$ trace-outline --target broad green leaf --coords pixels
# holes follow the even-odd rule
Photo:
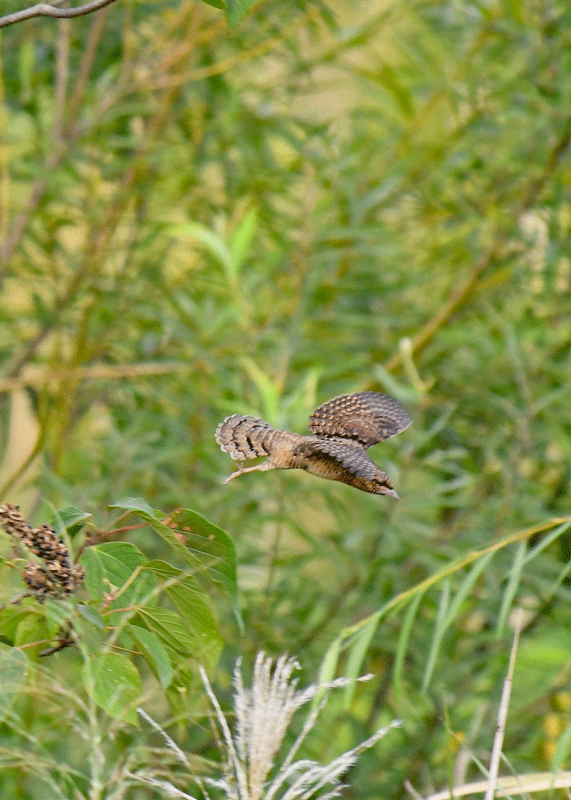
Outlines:
[[[568,629],[552,627],[550,631],[542,635],[537,635],[520,641],[514,672],[512,696],[510,707],[510,713],[518,713],[519,708],[526,707],[552,692],[554,681],[561,672],[566,669],[571,660],[571,633]]]
[[[150,518],[159,521],[159,518],[156,516],[154,511],[144,499],[136,497],[126,497],[110,505],[109,508],[118,508],[137,512],[141,516]]]
[[[46,647],[46,641],[49,637],[44,614],[29,611],[17,624],[14,640],[15,647],[19,647],[41,642],[41,647]],[[26,653],[29,655],[39,648],[26,648]]]
[[[132,510],[148,523],[151,528],[165,540],[185,563],[201,571],[206,571],[211,580],[222,585],[231,596],[237,597],[236,557],[234,544],[229,536],[220,528],[211,523],[198,513],[188,509],[180,509],[171,515],[169,526],[162,521],[166,516],[159,511],[153,510],[140,498],[126,498],[115,503],[112,507]]]
[[[145,501],[139,498],[125,498],[112,505],[113,508],[121,508],[133,511],[147,523],[177,554],[185,563],[197,569],[201,567],[201,561],[197,558],[188,550],[183,541],[175,535],[173,529],[163,522],[165,515],[158,511],[153,510]]]
[[[97,627],[102,629],[106,628],[106,624],[104,619],[98,611],[92,607],[82,604],[78,604],[77,610],[80,615],[89,622]]]
[[[85,585],[92,599],[100,600],[111,592],[119,593],[118,597],[109,605],[109,609],[122,608],[134,605],[152,592],[155,584],[151,576],[147,574],[138,574],[133,579],[133,574],[146,562],[143,555],[134,545],[124,542],[110,542],[88,548],[82,556],[82,564],[86,569]],[[129,582],[125,591],[120,590]]]
[[[70,619],[75,612],[74,604],[69,600],[63,599],[59,600],[48,598],[45,602],[42,607],[48,630],[50,636],[54,636],[59,631],[68,625]]]
[[[127,626],[127,632],[131,635],[142,652],[143,656],[158,679],[163,689],[167,689],[171,684],[173,677],[173,670],[171,660],[166,649],[156,635],[148,630],[139,626],[133,625]]]
[[[208,570],[209,577],[214,581],[221,584],[232,597],[236,597],[237,591],[236,552],[234,543],[225,531],[210,522],[200,514],[189,509],[180,509],[172,515],[173,523],[176,527],[176,531],[185,537],[186,548],[202,560]]]
[[[154,561],[145,566],[163,582],[168,582],[165,591],[171,601],[194,636],[197,648],[196,659],[210,667],[215,664],[223,644],[216,621],[214,617],[208,597],[194,578],[162,561]]]
[[[130,659],[122,654],[114,653],[103,653],[94,656],[84,665],[83,672],[84,685],[88,692],[92,691],[95,702],[111,716],[116,719],[124,720],[137,726],[136,706],[140,700],[141,690],[141,679],[138,671]]]
[[[57,530],[59,528],[58,521],[65,528],[71,537],[81,529],[87,521],[91,519],[92,515],[86,512],[80,510],[74,507],[70,506],[58,510],[54,518],[54,526]]]
[[[9,605],[5,607],[0,615],[0,634],[7,639],[13,641],[16,635],[16,631],[20,621],[28,615],[29,600],[27,606],[19,605]]]
[[[198,644],[192,633],[182,622],[179,614],[169,609],[147,605],[140,609],[135,619],[141,622],[152,632],[156,635],[167,648],[177,653],[187,656],[196,654],[199,648]]]
[[[410,93],[407,89],[405,84],[399,77],[398,71],[394,69],[391,65],[385,62],[380,64],[377,69],[371,70],[361,70],[361,74],[368,76],[370,79],[384,87],[388,94],[395,100],[404,116],[411,117],[414,113],[414,103]]]

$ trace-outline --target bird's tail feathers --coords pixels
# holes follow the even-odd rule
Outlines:
[[[273,439],[276,432],[267,422],[261,419],[243,415],[233,415],[226,418],[218,427],[215,434],[216,440],[223,451],[228,453],[234,461],[240,461],[268,455],[269,451],[268,446],[269,440]]]

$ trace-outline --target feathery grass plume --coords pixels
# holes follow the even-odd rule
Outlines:
[[[297,680],[291,676],[300,666],[294,658],[283,655],[275,663],[262,652],[256,657],[251,690],[244,686],[241,671],[241,660],[237,661],[234,671],[234,700],[235,728],[233,733],[214,693],[205,671],[200,667],[201,676],[216,713],[216,718],[222,734],[219,745],[224,757],[224,775],[218,779],[193,777],[206,797],[212,799],[207,789],[216,790],[215,796],[233,800],[304,800],[311,797],[326,800],[339,795],[343,786],[341,777],[356,761],[359,754],[374,745],[392,728],[401,724],[396,720],[325,766],[309,759],[294,760],[299,747],[315,725],[320,712],[327,700],[326,694],[309,714],[299,735],[283,758],[279,759],[278,754],[294,713],[324,690],[344,686],[350,683],[349,679],[342,678],[323,684],[313,684],[302,690],[297,689]],[[168,796],[195,799],[170,783],[146,777],[143,781],[166,791]],[[165,732],[161,731],[167,744],[182,761],[179,749]],[[146,713],[141,712],[146,719],[152,722]],[[369,680],[369,675],[357,680]]]

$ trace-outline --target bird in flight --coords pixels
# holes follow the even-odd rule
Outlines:
[[[238,470],[230,475],[225,482],[248,472],[276,469],[302,469],[322,478],[342,482],[366,492],[386,495],[399,499],[389,478],[368,456],[366,449],[379,442],[396,435],[410,426],[412,419],[401,403],[386,395],[371,390],[336,397],[317,408],[309,418],[309,425],[312,435],[304,435],[275,429],[262,419],[241,415],[231,415],[218,425],[215,435],[217,443],[238,465]],[[267,455],[265,462],[246,468],[240,462]]]

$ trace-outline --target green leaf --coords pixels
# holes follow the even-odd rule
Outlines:
[[[255,4],[258,0],[226,0],[226,14],[228,23],[230,27],[234,27],[245,17],[248,12]]]
[[[140,674],[130,659],[122,654],[112,653],[103,653],[92,657],[83,667],[83,682],[88,692],[92,692],[95,702],[113,718],[126,721],[134,725],[138,724],[136,710],[141,694],[141,683]]]
[[[379,82],[385,89],[390,96],[395,100],[403,114],[407,117],[412,117],[415,110],[414,103],[409,90],[405,86],[404,82],[400,80],[398,72],[389,63],[383,63],[379,65],[379,69],[370,75]]]
[[[341,637],[337,637],[329,646],[320,666],[318,677],[318,684],[325,684],[329,683],[334,679],[338,664],[342,641]],[[317,708],[325,690],[323,689],[317,693],[312,702],[312,707]]]
[[[528,544],[525,540],[517,543],[516,552],[509,574],[509,580],[507,586],[503,592],[502,601],[496,624],[496,639],[500,639],[503,635],[510,608],[511,608],[518,589],[520,585],[525,557],[528,549]]]
[[[223,642],[219,632],[218,626],[212,611],[209,598],[200,587],[194,577],[190,576],[162,561],[152,561],[145,567],[154,574],[163,582],[168,583],[164,590],[193,635],[197,649],[195,654],[196,658],[208,668],[213,667],[218,659]]]
[[[257,224],[257,212],[255,208],[250,208],[238,227],[230,243],[230,247],[237,272],[239,272],[256,230]]]
[[[136,619],[142,622],[150,631],[154,633],[169,650],[186,656],[195,655],[198,649],[198,644],[195,638],[186,626],[182,624],[179,614],[169,609],[147,605],[139,610]]]
[[[147,574],[140,574],[133,578],[133,574],[145,564],[145,557],[134,545],[124,542],[110,542],[88,548],[83,554],[82,563],[86,570],[85,585],[90,596],[94,600],[101,600],[111,592],[120,593],[118,597],[110,603],[109,609],[122,608],[136,604],[151,593],[155,585],[153,578]],[[120,590],[129,582],[125,591]]]
[[[53,521],[53,524],[57,531],[60,527],[57,522],[61,523],[61,527],[65,528],[72,538],[77,532],[83,528],[85,523],[93,517],[88,513],[71,506],[58,509]]]
[[[383,390],[404,404],[418,402],[419,396],[418,391],[414,390],[397,379],[380,364],[374,364],[373,372]]]
[[[33,96],[34,77],[36,58],[36,51],[37,43],[35,37],[32,36],[22,41],[19,47],[18,54],[18,77],[20,85],[20,101],[24,104],[28,104]]]
[[[115,503],[112,507],[131,510],[135,512],[172,547],[183,562],[201,571],[206,570],[210,579],[223,586],[230,595],[235,598],[237,594],[236,555],[233,541],[222,529],[214,525],[199,514],[189,509],[180,509],[171,515],[171,525],[166,525],[162,520],[166,516],[159,511],[153,510],[140,498],[126,498]]]
[[[237,281],[237,266],[231,251],[226,243],[220,236],[199,223],[191,222],[184,225],[173,226],[171,232],[178,235],[187,235],[194,239],[204,246],[213,257],[223,268],[229,281],[233,284]]]
[[[345,707],[349,708],[355,689],[355,680],[359,677],[361,670],[363,661],[371,641],[378,626],[380,618],[379,612],[370,616],[370,617],[357,634],[349,655],[346,671],[346,676],[352,680],[345,688],[344,695]]]
[[[49,638],[45,620],[43,613],[36,613],[28,610],[28,612],[18,623],[15,634],[14,643],[16,647],[20,647],[38,642],[42,642],[41,646],[45,646],[45,640]],[[37,648],[27,648],[25,652],[29,655],[35,650],[39,649],[39,644]]]
[[[236,552],[234,543],[225,531],[210,522],[200,514],[189,509],[180,509],[172,515],[173,523],[176,527],[176,531],[185,537],[187,550],[198,556],[208,569],[209,577],[215,582],[221,584],[230,595],[235,598],[237,594]]]
[[[29,599],[25,606],[7,605],[2,611],[0,618],[0,634],[5,638],[13,642],[15,638],[17,628],[21,620],[27,616],[30,602]]]
[[[82,604],[78,604],[77,610],[80,615],[89,622],[99,628],[104,629],[106,628],[106,624],[104,619],[98,611],[92,607]]]
[[[184,543],[174,533],[172,528],[165,524],[162,520],[165,519],[165,515],[158,511],[153,510],[145,501],[140,498],[125,498],[111,505],[110,507],[126,509],[134,512],[144,520],[173,549],[184,562],[198,569],[201,565],[200,559],[196,559],[187,549]]]
[[[424,592],[420,591],[414,595],[405,614],[398,639],[398,641],[393,672],[394,678],[394,690],[397,707],[402,707],[404,701],[403,680],[404,664],[413,625],[421,599],[424,597]]]
[[[571,750],[571,723],[569,723],[558,739],[552,759],[551,771],[554,776],[560,771]]]
[[[63,628],[68,625],[70,619],[75,611],[73,603],[69,600],[56,600],[48,597],[42,607],[48,630],[50,636],[54,636],[59,631]]]
[[[143,518],[147,517],[158,521],[154,511],[144,499],[136,497],[126,497],[110,505],[109,508],[118,508],[138,512]]]
[[[0,651],[0,720],[3,720],[9,712],[16,698],[25,679],[28,663],[28,659],[24,653],[17,648],[11,648]]]
[[[135,625],[129,625],[126,630],[132,637],[142,652],[143,656],[158,679],[163,689],[167,689],[170,685],[173,679],[173,670],[171,660],[167,651],[157,636],[145,628]]]
[[[462,582],[452,601],[450,603],[447,582],[444,583],[441,607],[439,611],[439,618],[435,623],[433,637],[423,680],[423,691],[427,690],[432,676],[440,646],[446,632],[461,611],[461,607],[473,586],[495,554],[491,552],[480,557],[474,564]]]
[[[274,379],[262,371],[255,362],[254,360],[247,356],[241,356],[240,362],[256,385],[262,401],[264,418],[268,418],[273,424],[277,424],[279,409],[280,388]]]
[[[568,629],[562,626],[553,626],[549,631],[542,635],[536,635],[520,642],[514,671],[512,696],[510,711],[517,714],[520,708],[527,708],[533,703],[551,693],[553,689],[554,676],[566,669],[571,659],[571,634]]]
[[[41,325],[48,325],[52,324],[54,317],[54,310],[47,304],[42,296],[38,292],[33,292],[31,298],[34,305],[34,311],[36,318]]]

